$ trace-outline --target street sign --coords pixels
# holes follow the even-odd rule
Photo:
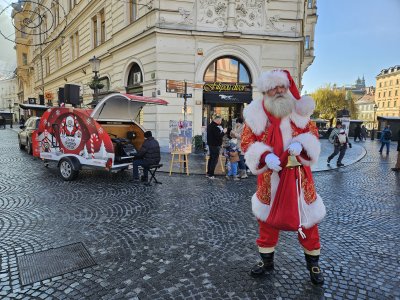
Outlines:
[[[189,94],[177,93],[177,97],[180,98],[192,98],[192,94]]]

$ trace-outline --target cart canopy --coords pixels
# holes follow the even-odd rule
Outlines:
[[[149,104],[166,105],[169,103],[166,101],[161,99],[142,96],[135,95],[131,94],[127,94],[115,93],[104,97],[94,109],[91,115],[91,117],[98,121],[131,121],[136,120],[138,116],[140,111],[144,105]]]

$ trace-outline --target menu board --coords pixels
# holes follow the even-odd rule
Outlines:
[[[192,121],[181,121],[170,120],[169,125],[169,148],[170,152],[181,153],[191,153],[192,151]]]

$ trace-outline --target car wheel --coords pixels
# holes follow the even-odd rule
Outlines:
[[[29,139],[27,139],[26,143],[26,147],[27,153],[31,155],[32,153],[32,147],[31,143]]]
[[[79,171],[74,170],[73,167],[72,163],[68,160],[66,159],[62,159],[59,165],[59,171],[62,178],[66,181],[71,181],[75,179],[78,175]]]
[[[19,148],[20,149],[22,150],[26,148],[25,147],[21,142],[20,136],[19,138],[18,136]]]

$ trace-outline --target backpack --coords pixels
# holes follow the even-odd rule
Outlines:
[[[384,131],[383,139],[384,138],[386,140],[390,140],[391,138],[391,133],[388,129],[387,131]]]

